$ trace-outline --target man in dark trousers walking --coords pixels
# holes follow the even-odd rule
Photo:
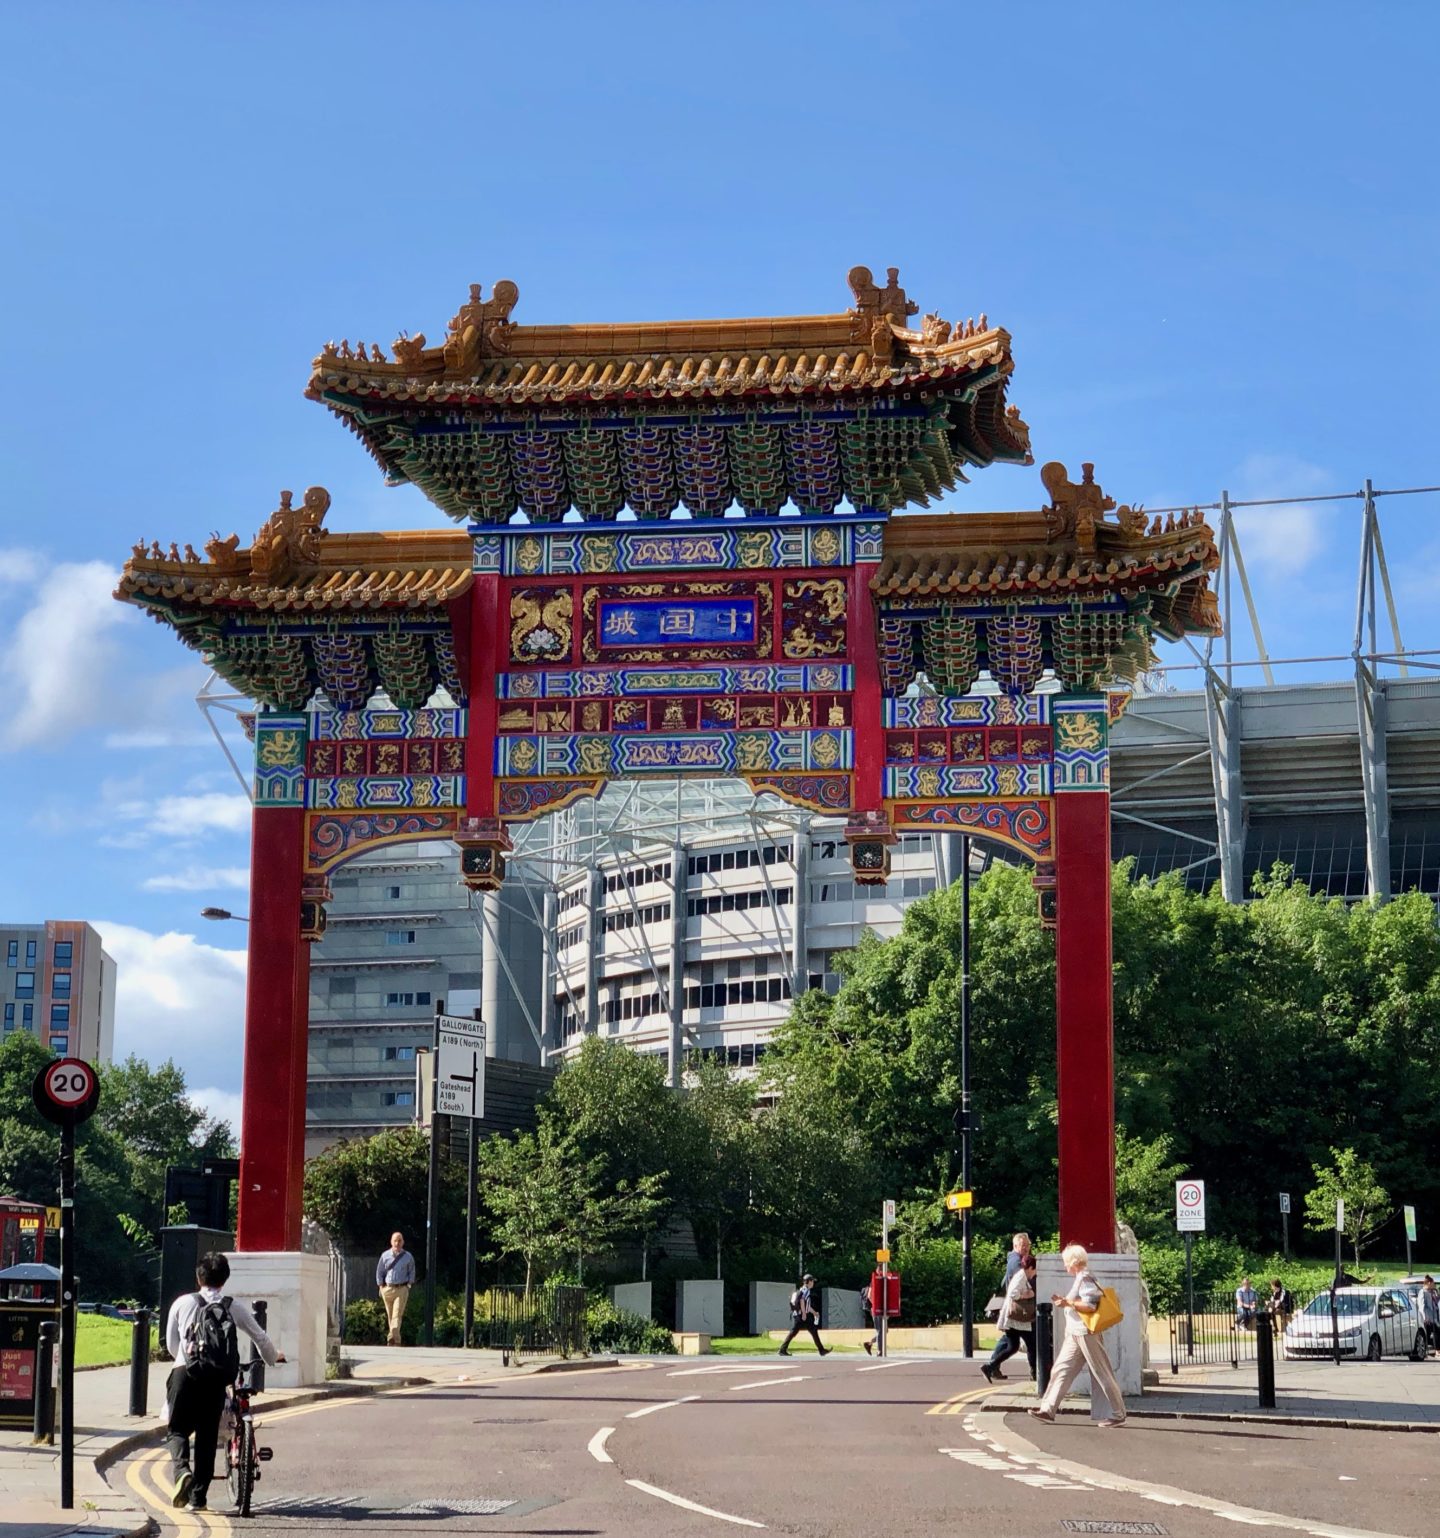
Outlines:
[[[829,1348],[824,1348],[818,1333],[819,1311],[815,1291],[815,1277],[807,1272],[802,1279],[801,1286],[791,1294],[790,1303],[792,1327],[778,1353],[782,1357],[789,1355],[789,1346],[801,1329],[807,1330],[814,1342],[820,1357],[829,1354]]]

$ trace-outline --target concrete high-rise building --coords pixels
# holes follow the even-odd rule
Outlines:
[[[0,974],[0,1005],[3,1009],[3,1030],[6,1037],[19,1030],[29,1031],[59,1055],[77,1057],[96,1063],[109,1061],[113,1054],[117,966],[103,949],[99,932],[86,922],[49,920],[35,925],[0,925],[0,949],[5,959]]]
[[[534,922],[516,924],[513,902],[524,895],[523,881],[488,906],[461,887],[454,845],[422,842],[386,846],[343,867],[330,879],[333,893],[325,939],[314,947],[311,960],[306,1152],[308,1157],[337,1141],[412,1123],[416,1114],[416,1054],[431,1045],[433,1013],[442,999],[449,1013],[466,1014],[482,1008],[490,1025],[490,1055],[538,1065],[539,1048],[514,1001],[513,975],[521,996],[531,1001],[539,996],[540,931]],[[498,948],[505,956],[485,967]]]

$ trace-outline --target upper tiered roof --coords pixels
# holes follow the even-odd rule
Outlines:
[[[377,345],[330,343],[316,360],[307,391],[348,423],[394,481],[413,481],[452,518],[498,524],[522,510],[537,522],[557,521],[574,507],[589,519],[610,519],[627,505],[643,518],[664,518],[683,505],[696,517],[717,517],[736,504],[749,513],[773,514],[789,503],[805,513],[830,512],[846,499],[858,510],[888,512],[954,488],[966,465],[1029,461],[1029,429],[1004,399],[1013,364],[1008,333],[981,317],[955,325],[927,313],[917,330],[908,323],[917,313],[892,268],[882,288],[865,267],[849,272],[853,308],[818,316],[621,324],[521,326],[509,318],[520,297],[515,283],[499,282],[488,301],[474,284],[438,347],[401,333],[388,359]]]

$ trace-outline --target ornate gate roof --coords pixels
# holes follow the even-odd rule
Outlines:
[[[520,296],[515,283],[501,281],[486,300],[478,283],[450,322],[441,346],[401,333],[388,356],[375,344],[329,343],[316,360],[306,394],[323,402],[356,433],[393,482],[411,481],[457,522],[504,523],[520,510],[537,522],[555,522],[573,508],[588,519],[608,520],[628,505],[642,519],[666,518],[683,505],[693,517],[717,517],[737,505],[749,514],[775,514],[788,504],[807,514],[832,512],[845,500],[858,512],[888,512],[929,500],[964,479],[965,466],[1030,462],[1028,428],[1005,395],[1013,364],[1009,334],[983,316],[953,325],[931,313],[920,318],[891,268],[883,288],[858,266],[847,275],[855,305],[845,312],[813,316],[627,324],[519,325],[510,318]]]

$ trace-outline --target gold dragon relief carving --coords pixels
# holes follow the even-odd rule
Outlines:
[[[512,661],[521,663],[563,660],[570,656],[573,633],[573,598],[569,588],[551,589],[515,589],[510,598],[510,653]]]
[[[784,584],[782,603],[782,651],[787,659],[799,660],[842,655],[846,645],[845,619],[847,598],[846,583],[842,578],[789,580]]]
[[[1099,716],[1085,712],[1063,712],[1056,714],[1054,723],[1056,748],[1063,751],[1096,751],[1105,744]]]

